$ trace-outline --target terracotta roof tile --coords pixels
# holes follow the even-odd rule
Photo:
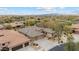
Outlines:
[[[9,43],[8,47],[12,47],[16,46],[25,42],[27,42],[31,39],[29,39],[23,35],[16,31],[12,30],[0,30],[0,36],[1,34],[0,39],[0,43],[10,42],[10,45]]]

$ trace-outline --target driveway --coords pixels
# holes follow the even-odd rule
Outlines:
[[[51,48],[56,46],[57,45],[59,44],[56,42],[51,41],[46,38],[42,38],[44,39],[40,39],[33,42],[36,43],[41,47],[38,49],[36,49],[29,45],[29,46],[22,48],[16,51],[47,51]]]

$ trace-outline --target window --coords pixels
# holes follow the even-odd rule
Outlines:
[[[3,51],[9,51],[9,48],[8,47],[4,47],[0,50]]]
[[[26,44],[25,42],[25,47],[29,45],[29,42],[27,42]]]
[[[3,43],[2,46],[5,46],[5,43]]]
[[[17,50],[23,47],[23,45],[18,45],[20,46],[13,47],[12,50],[13,51]]]

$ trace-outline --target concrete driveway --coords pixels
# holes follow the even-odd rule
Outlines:
[[[50,41],[46,38],[42,38],[44,39],[40,39],[33,42],[36,43],[41,47],[38,49],[33,48],[31,45],[30,45],[26,47],[22,48],[16,51],[46,51],[52,48],[53,47],[57,46],[59,44],[56,42]]]

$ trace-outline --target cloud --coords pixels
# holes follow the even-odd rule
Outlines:
[[[47,13],[58,13],[62,11],[64,11],[65,7],[39,7],[36,9],[41,10]],[[59,10],[60,10],[60,11],[59,12]]]
[[[8,10],[8,8],[0,7],[0,10]]]
[[[8,9],[10,8],[3,7],[1,8],[0,6],[0,15],[12,15],[10,14],[14,15],[18,13],[13,10]]]
[[[18,11],[21,9],[16,8],[18,9],[12,9],[4,7],[0,7],[0,15],[9,15],[13,14],[11,15],[20,14],[26,15],[25,14],[31,15],[30,14],[48,14],[53,13],[66,14],[79,14],[79,8],[74,8],[68,7],[70,8],[62,7],[37,7],[35,10],[37,10],[37,12],[35,13],[35,12],[33,9],[34,12],[32,13],[31,12],[27,13],[23,10],[24,11]],[[27,12],[28,12],[28,11],[27,10]]]
[[[0,15],[1,15],[5,14],[9,12],[8,8],[3,8],[5,7],[1,8],[0,6]]]
[[[53,7],[38,7],[37,9],[49,12],[53,10]]]

